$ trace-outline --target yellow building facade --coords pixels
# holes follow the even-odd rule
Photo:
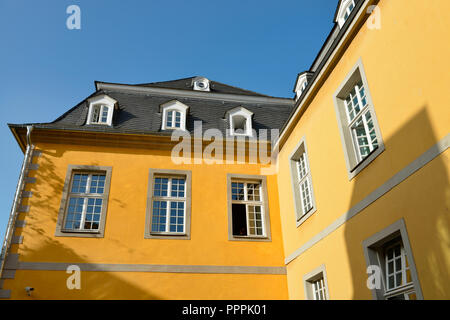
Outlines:
[[[448,40],[450,25],[448,1],[367,0],[338,2],[333,30],[309,71],[298,76],[294,99],[274,98],[238,89],[199,77],[180,81],[140,85],[96,83],[96,92],[52,123],[9,125],[26,157],[4,245],[0,298],[18,299],[448,299],[450,290],[449,205],[449,120],[450,46]],[[196,119],[204,123],[199,136],[186,142],[183,160],[173,154],[181,142],[170,137],[178,129],[188,136],[197,130]],[[270,164],[262,156],[266,145],[273,152]],[[280,135],[263,136],[259,130],[278,130]],[[213,137],[218,147],[211,153]]]

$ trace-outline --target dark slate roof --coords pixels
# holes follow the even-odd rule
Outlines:
[[[214,99],[209,98],[172,96],[145,92],[145,90],[139,91],[124,90],[117,86],[113,89],[101,89],[97,91],[54,121],[49,123],[38,123],[32,124],[37,128],[106,132],[117,133],[129,133],[152,134],[171,135],[171,130],[161,131],[162,114],[160,112],[160,105],[173,100],[177,100],[189,107],[186,122],[186,129],[192,133],[194,129],[194,121],[201,121],[203,132],[208,129],[219,129],[225,137],[229,125],[228,120],[223,117],[228,110],[241,106],[253,112],[253,128],[257,133],[259,129],[281,129],[292,110],[294,100],[279,98],[268,98],[264,96],[258,96],[260,101],[248,101],[248,95],[244,95],[243,101],[235,101],[218,98]],[[97,125],[86,125],[89,104],[87,99],[101,94],[106,94],[118,102],[118,109],[114,110],[113,126]],[[283,99],[282,103],[273,102]],[[24,125],[9,125],[20,127]],[[208,95],[210,93],[206,92],[202,94]]]
[[[162,88],[166,88],[186,90],[192,90],[193,81],[196,77],[192,77],[180,79],[169,81],[149,83],[141,84],[137,84],[137,86],[149,87]],[[215,81],[210,80],[210,92],[223,93],[245,95],[254,96],[269,97],[269,96],[236,87],[225,84]]]

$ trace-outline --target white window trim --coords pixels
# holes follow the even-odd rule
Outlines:
[[[87,100],[89,104],[87,123],[86,121],[87,126],[88,125],[96,124],[97,125],[105,125],[112,126],[112,122],[114,110],[114,108],[117,103],[117,101],[106,95],[100,95]],[[108,114],[107,121],[106,123],[100,122],[93,122],[92,117],[93,119],[93,117],[94,106],[99,106],[97,105],[103,106],[107,106],[108,108]],[[101,107],[99,116],[99,120],[101,119],[103,107]]]
[[[228,228],[228,239],[232,241],[271,241],[271,237],[270,216],[268,199],[267,178],[266,176],[253,175],[233,174],[227,174],[227,184]],[[250,183],[260,183],[261,187],[260,192],[262,207],[261,214],[263,215],[262,219],[264,236],[245,236],[233,235],[232,205],[232,182],[236,181],[244,181]]]
[[[244,200],[235,200],[231,199],[232,204],[244,204],[246,208],[246,219],[247,235],[233,235],[234,237],[251,238],[267,238],[266,232],[265,221],[265,213],[264,202],[263,187],[261,182],[257,181],[241,179],[232,179],[230,183],[240,183],[244,184]],[[261,215],[262,235],[250,234],[249,206],[259,206],[261,211],[260,213]],[[248,200],[248,184],[259,184],[259,193],[260,199],[259,201],[255,200]]]
[[[336,21],[339,25],[340,28],[343,28],[342,27],[346,21],[345,16],[347,12],[350,16],[350,13],[355,9],[355,5],[356,5],[354,0],[343,0],[340,6],[337,17],[337,21]],[[350,5],[353,4],[353,6],[352,10],[349,9]]]
[[[253,114],[254,113],[250,111],[243,107],[237,107],[227,112],[230,126],[229,130],[230,136],[244,136],[253,137],[252,118]],[[245,118],[246,120],[246,124],[245,133],[236,133],[234,127],[233,118],[237,116],[241,116]]]
[[[165,228],[166,231],[152,231],[151,226],[152,222],[150,222],[150,230],[149,232],[153,235],[186,235],[186,209],[187,205],[186,204],[187,200],[186,181],[186,177],[182,176],[173,175],[161,174],[156,173],[153,178],[154,180],[157,178],[168,178],[168,183],[167,196],[152,196],[152,202],[157,201],[163,202],[163,201],[167,203],[166,219]],[[183,215],[183,231],[181,232],[174,231],[170,231],[170,220],[171,216],[170,214],[171,206],[170,206],[172,202],[184,202],[183,210],[184,214]],[[172,189],[172,183],[173,179],[184,179],[185,183],[184,197],[173,197],[169,194]]]
[[[162,113],[162,121],[161,130],[181,130],[186,131],[186,122],[188,106],[176,100],[172,100],[163,104],[160,106]],[[170,127],[167,126],[167,120],[168,116],[167,116],[169,111],[176,111],[181,113],[180,126],[179,128],[175,127],[174,125],[174,119],[171,121],[173,121],[173,125]]]
[[[190,240],[191,200],[191,187],[192,175],[191,171],[180,170],[150,169],[149,173],[148,184],[149,186],[148,191],[146,213],[144,239],[165,239],[186,240]],[[168,202],[166,225],[170,219],[170,201],[184,201],[184,232],[165,232],[151,231],[153,215],[153,200],[159,200]],[[154,183],[156,177],[179,178],[185,178],[185,193],[184,198],[164,197],[154,196]],[[171,186],[167,187],[171,189]]]

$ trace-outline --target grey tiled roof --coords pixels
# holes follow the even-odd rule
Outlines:
[[[65,113],[53,122],[34,124],[36,128],[58,129],[126,133],[163,134],[171,135],[171,131],[161,131],[162,114],[160,112],[160,105],[173,100],[177,100],[189,107],[186,122],[186,129],[192,133],[194,129],[194,121],[201,121],[203,131],[214,128],[220,130],[224,136],[229,125],[228,121],[225,117],[225,112],[241,105],[253,113],[252,124],[257,133],[261,129],[280,129],[289,116],[293,106],[293,100],[285,99],[278,105],[274,99],[282,100],[278,98],[272,98],[267,96],[255,95],[262,101],[248,101],[249,93],[243,94],[243,101],[236,101],[236,95],[239,88],[235,88],[234,99],[228,100],[221,97],[216,98],[188,97],[149,93],[144,91],[121,90],[120,86],[113,89],[100,89],[80,103]],[[89,104],[87,99],[102,94],[106,94],[118,102],[118,108],[114,112],[112,126],[98,125],[86,125]],[[176,85],[166,87],[173,89]],[[210,95],[206,91],[203,95]],[[10,125],[13,127],[18,125]]]
[[[137,86],[151,87],[160,88],[168,88],[186,90],[192,90],[192,82],[195,77],[188,77],[190,78],[179,79],[170,81],[158,82],[142,84],[137,84]],[[245,95],[254,96],[269,97],[269,96],[236,87],[221,83],[216,81],[210,80],[210,88],[211,92],[222,93]]]

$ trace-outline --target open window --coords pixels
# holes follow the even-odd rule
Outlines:
[[[269,239],[270,233],[266,184],[265,177],[254,176],[228,175],[229,205],[229,236],[230,240],[263,239]]]
[[[228,118],[230,126],[229,131],[231,136],[247,136],[251,137],[253,135],[252,120],[253,113],[250,111],[242,107],[237,107],[227,112],[226,115]]]
[[[88,116],[86,124],[91,125],[97,124],[98,125],[106,125],[111,126],[113,117],[114,110],[117,104],[117,101],[106,95],[100,95],[92,98],[88,100],[89,105]]]

